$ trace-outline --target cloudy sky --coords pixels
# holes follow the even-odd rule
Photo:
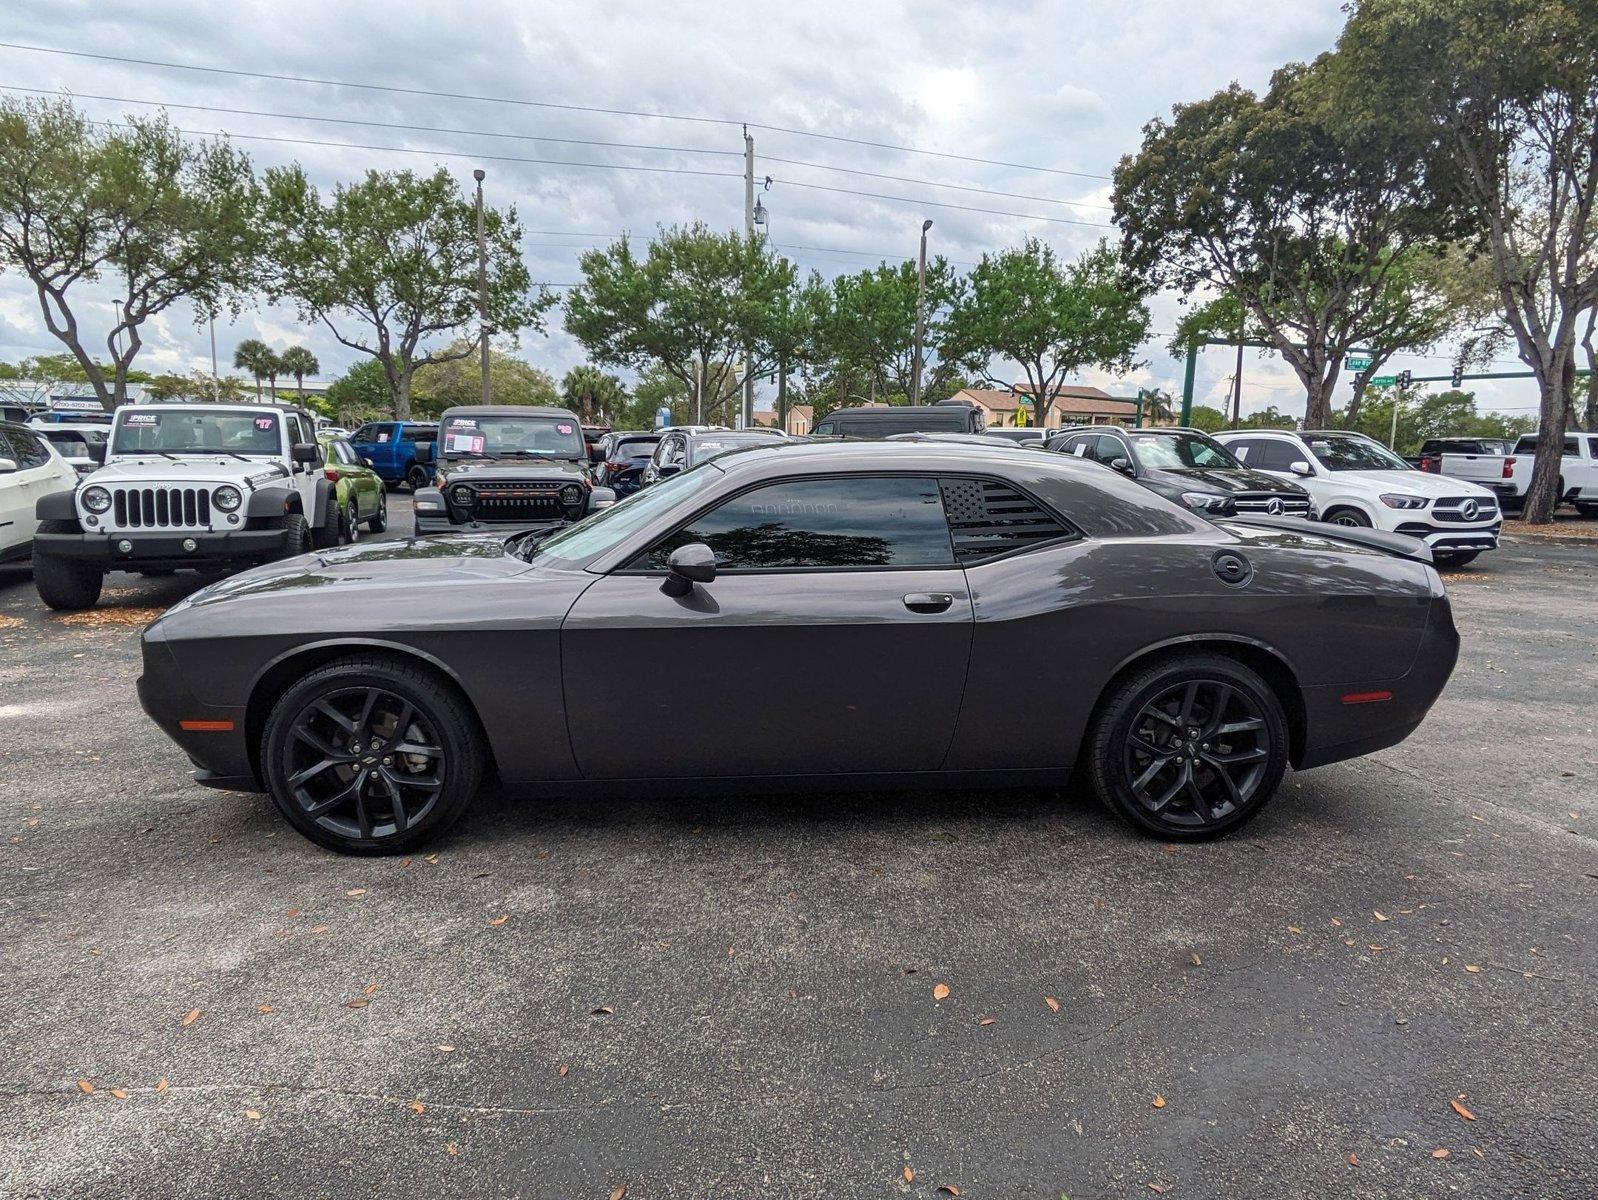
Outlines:
[[[220,5],[199,0],[11,0],[0,36],[7,43],[221,69],[201,72],[0,46],[0,87],[70,93],[100,120],[165,104],[177,126],[198,133],[224,130],[263,167],[297,159],[324,186],[372,168],[447,166],[469,188],[473,166],[486,169],[491,203],[517,205],[533,277],[556,287],[575,281],[579,253],[618,235],[696,219],[726,230],[742,224],[741,121],[752,124],[773,243],[806,270],[856,271],[884,257],[913,257],[921,219],[933,218],[932,248],[962,266],[1033,233],[1069,256],[1109,235],[1108,175],[1150,117],[1236,81],[1261,88],[1277,65],[1327,49],[1342,23],[1338,0],[1210,0],[1200,17],[1185,0],[1118,0],[745,3],[481,2],[242,0]],[[310,345],[330,376],[350,365],[351,353],[286,310],[262,309],[216,331],[224,366],[241,338]],[[31,287],[14,276],[0,276],[0,359],[60,350],[43,328]],[[208,338],[180,313],[147,330],[138,366],[163,371],[209,367]],[[1126,379],[1085,378],[1119,395],[1153,383],[1180,392],[1180,366],[1164,349],[1179,308],[1160,296],[1144,366]],[[1285,364],[1251,353],[1244,365],[1244,406],[1302,410],[1303,395]],[[525,335],[520,353],[557,376],[583,356],[556,321],[548,336]],[[1230,389],[1231,353],[1212,349],[1200,360],[1198,399],[1218,404]],[[1485,407],[1534,406],[1530,384],[1479,393]],[[84,324],[110,327],[109,294],[80,298]],[[1448,371],[1446,347],[1434,357],[1395,361],[1424,375]],[[494,98],[469,100],[350,87],[354,83]],[[228,71],[307,77],[331,84],[248,78]],[[604,108],[693,119],[581,111]]]

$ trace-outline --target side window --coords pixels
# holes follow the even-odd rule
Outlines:
[[[1254,448],[1246,464],[1260,470],[1283,472],[1289,471],[1293,462],[1306,460],[1307,456],[1293,444],[1285,441],[1272,439],[1260,439],[1253,443]]]
[[[1097,460],[1104,464],[1108,465],[1118,458],[1127,458],[1130,462],[1130,453],[1117,437],[1110,435],[1099,435],[1097,439]]]
[[[952,536],[955,558],[963,566],[1008,553],[1077,536],[1075,532],[1037,502],[1008,484],[990,480],[964,479],[943,479],[941,491]]]
[[[6,458],[10,458],[16,461],[19,453],[13,450],[8,439],[8,435],[7,430],[0,428],[0,457]]]
[[[686,455],[686,439],[678,436],[667,440],[664,446],[662,463],[666,465],[682,465]]]
[[[37,436],[25,430],[18,429],[11,432],[10,440],[19,471],[45,466],[50,460],[50,454],[44,442]]]
[[[699,541],[714,550],[721,571],[792,569],[824,569],[950,567],[955,561],[938,483],[929,478],[898,476],[858,476],[776,482],[733,497],[663,540],[631,565],[635,568],[664,569],[672,549]]]
[[[1562,452],[1562,456],[1567,457],[1575,457],[1579,456],[1579,449],[1576,437],[1566,437],[1563,442]]]
[[[1589,456],[1598,460],[1598,437],[1588,438],[1588,444]]]
[[[350,440],[354,443],[362,443],[372,441],[372,427],[369,425],[364,425],[352,432]]]
[[[1223,445],[1241,462],[1246,466],[1253,467],[1257,465],[1256,454],[1257,442],[1247,439],[1224,442]]]
[[[286,426],[291,444],[302,444],[306,440],[298,415],[291,414],[286,417]]]

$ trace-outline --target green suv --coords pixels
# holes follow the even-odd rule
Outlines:
[[[347,543],[357,540],[362,523],[372,533],[382,533],[387,527],[386,489],[382,480],[366,459],[360,456],[346,437],[323,433],[318,439],[324,455],[326,477],[335,484],[339,516],[338,523],[340,541]]]

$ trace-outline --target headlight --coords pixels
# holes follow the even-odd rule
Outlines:
[[[1186,492],[1181,497],[1183,503],[1188,507],[1198,511],[1212,513],[1225,513],[1232,507],[1230,497],[1221,494]]]
[[[1384,494],[1379,497],[1383,504],[1391,508],[1403,510],[1412,510],[1424,508],[1431,502],[1425,497],[1401,494]]]
[[[471,487],[464,485],[458,485],[450,490],[450,498],[457,504],[463,506],[470,506],[473,501],[473,493]]]
[[[112,497],[109,491],[103,487],[95,486],[86,489],[81,497],[84,508],[88,511],[95,514],[101,514],[107,511],[112,505]]]
[[[563,487],[559,493],[561,502],[568,506],[575,506],[581,503],[583,496],[583,490],[579,485],[571,484]]]
[[[234,512],[241,506],[243,497],[239,489],[229,485],[224,485],[216,488],[212,495],[212,502],[215,508],[225,513]]]

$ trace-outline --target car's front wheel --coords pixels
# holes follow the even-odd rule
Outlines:
[[[446,681],[419,667],[382,658],[356,657],[329,662],[294,685],[273,706],[261,742],[261,760],[269,789],[280,812],[303,834],[324,847],[350,854],[404,853],[441,834],[460,816],[480,785],[485,754],[481,733],[465,701]]]
[[[1435,555],[1435,561],[1437,566],[1442,569],[1453,569],[1462,567],[1474,561],[1482,551],[1476,550],[1451,553],[1439,553]]]
[[[35,556],[33,560],[33,573],[37,592],[44,603],[53,610],[68,611],[90,608],[96,604],[102,592],[104,575],[98,568],[48,556]]]
[[[1237,661],[1219,655],[1185,654],[1161,660],[1118,681],[1102,700],[1084,748],[1090,781],[1101,800],[1142,830],[1168,840],[1199,840],[1229,832],[1256,816],[1280,785],[1288,760],[1287,727],[1282,705],[1268,684],[1257,673]]]

